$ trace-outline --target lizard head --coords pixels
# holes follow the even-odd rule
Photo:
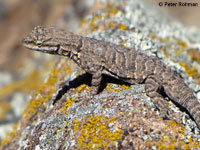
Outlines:
[[[55,40],[53,40],[54,35],[52,34],[55,34],[46,28],[40,26],[36,26],[31,33],[26,36],[23,40],[23,45],[27,48],[34,50],[43,52],[52,54],[56,54],[60,46],[59,45]]]
[[[80,45],[79,44],[80,39],[77,39],[75,35],[69,32],[64,31],[64,30],[53,27],[45,28],[40,26],[36,26],[31,33],[26,36],[23,40],[23,45],[27,48],[34,50],[52,54],[55,54],[62,55],[70,57],[73,53],[77,53],[76,51]]]

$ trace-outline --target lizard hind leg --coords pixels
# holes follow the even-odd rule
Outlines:
[[[155,75],[151,75],[147,77],[145,81],[145,91],[148,97],[149,96],[152,100],[153,102],[160,111],[160,115],[163,119],[167,119],[172,118],[169,115],[169,108],[167,103],[164,99],[162,95],[158,92],[161,87],[161,86],[157,80],[157,77]]]

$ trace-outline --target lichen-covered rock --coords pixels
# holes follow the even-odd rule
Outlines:
[[[65,58],[63,58],[58,61],[41,87],[31,98],[19,122],[15,127],[12,133],[10,133],[6,139],[2,140],[2,148],[7,150],[12,149],[46,149],[50,150],[61,149],[199,149],[200,133],[195,124],[186,113],[181,110],[176,106],[172,102],[168,101],[170,107],[174,112],[173,114],[174,120],[163,120],[156,109],[150,98],[146,96],[144,89],[144,85],[134,85],[130,86],[109,83],[104,90],[93,98],[90,97],[91,88],[85,84],[73,89],[69,89],[67,93],[52,107],[51,102],[52,94],[55,94],[59,86],[62,81],[68,82],[74,79],[83,72],[80,69]],[[110,1],[100,0],[94,6],[93,13],[86,16],[82,22],[78,33],[83,35],[92,37],[128,47],[133,47],[149,55],[154,55],[160,58],[166,64],[182,76],[183,80],[187,83],[190,88],[196,91],[196,96],[199,98],[198,92],[200,79],[199,68],[199,50],[200,35],[198,30],[193,28],[186,28],[178,22],[172,19],[145,2],[137,0],[133,1],[129,0]]]

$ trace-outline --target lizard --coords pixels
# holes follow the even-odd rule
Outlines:
[[[159,91],[162,88],[170,100],[184,108],[188,111],[190,115],[196,123],[198,128],[200,129],[200,104],[198,100],[195,96],[192,91],[185,83],[178,73],[175,72],[158,58],[155,56],[150,56],[143,53],[132,48],[128,48],[93,38],[85,37],[54,27],[50,27],[46,28],[41,26],[36,26],[31,33],[26,36],[23,40],[23,45],[27,48],[33,50],[51,54],[58,55],[70,58],[74,62],[87,73],[92,74],[91,86],[94,90],[94,95],[97,94],[102,79],[102,75],[105,74],[126,82],[130,84],[145,84],[145,91],[147,95],[151,98],[153,102],[160,111],[160,116],[164,118],[168,118],[169,113],[168,106],[164,98]]]

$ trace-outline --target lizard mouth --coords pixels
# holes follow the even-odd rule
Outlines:
[[[32,50],[43,52],[45,53],[56,54],[59,48],[59,46],[55,46],[51,45],[53,46],[47,45],[49,46],[43,45],[36,45],[32,43],[25,43],[23,44],[24,46],[25,47]]]

